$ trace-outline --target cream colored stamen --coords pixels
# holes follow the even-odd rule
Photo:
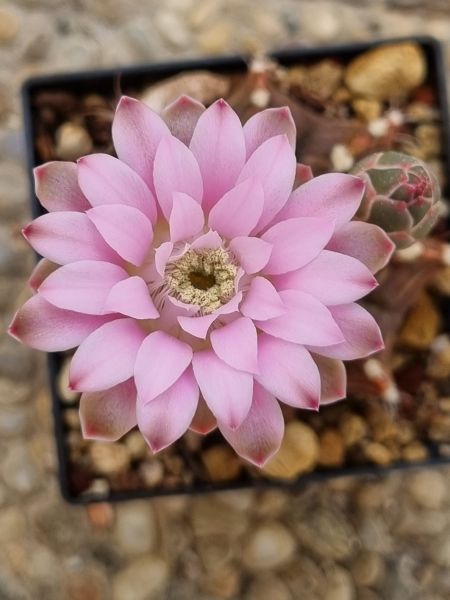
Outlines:
[[[216,249],[190,250],[178,260],[167,265],[165,278],[169,293],[182,302],[199,306],[202,313],[209,314],[230,300],[235,292],[235,279],[238,267],[229,252],[223,248]]]

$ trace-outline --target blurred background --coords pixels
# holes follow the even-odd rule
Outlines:
[[[0,336],[0,600],[176,600],[189,599],[297,600],[445,600],[450,597],[450,468],[440,468],[310,484],[297,492],[269,491],[228,492],[204,497],[177,497],[112,505],[102,503],[88,507],[69,506],[60,498],[55,474],[56,461],[44,357],[12,341],[3,333],[16,307],[26,298],[25,282],[35,260],[19,232],[29,218],[29,194],[19,90],[25,78],[43,73],[70,71],[208,55],[256,52],[296,45],[320,45],[377,38],[428,34],[442,40],[447,61],[450,66],[450,5],[448,0],[361,0],[357,2],[309,0],[164,0],[0,0],[0,307],[3,326]]]

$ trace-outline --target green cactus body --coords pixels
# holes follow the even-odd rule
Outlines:
[[[378,225],[388,234],[399,249],[408,247],[417,240],[426,236],[437,221],[439,214],[440,191],[437,180],[425,163],[418,159],[395,151],[388,151],[370,155],[356,164],[352,171],[353,174],[363,179],[366,184],[366,191],[355,218]]]

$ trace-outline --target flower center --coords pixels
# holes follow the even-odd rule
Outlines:
[[[209,314],[230,300],[235,292],[235,279],[238,268],[229,252],[223,248],[215,249],[190,250],[178,260],[168,264],[165,278],[169,289],[169,293],[182,302],[199,306],[202,313]]]

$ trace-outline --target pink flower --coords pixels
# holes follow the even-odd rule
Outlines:
[[[360,222],[350,222],[362,199],[363,181],[346,174],[321,175],[293,190],[297,167],[294,151],[296,131],[289,109],[269,109],[255,115],[244,125],[223,99],[206,108],[185,96],[164,110],[162,118],[140,102],[124,96],[119,103],[113,125],[113,137],[118,159],[101,153],[84,157],[76,163],[48,163],[35,169],[37,196],[49,213],[34,220],[23,232],[28,241],[44,258],[30,278],[36,294],[18,311],[10,327],[11,334],[30,346],[47,351],[61,351],[76,347],[70,370],[71,389],[82,391],[80,410],[84,437],[116,440],[137,424],[153,451],[159,451],[177,440],[189,428],[205,434],[217,426],[237,453],[260,466],[278,450],[285,430],[279,401],[298,408],[313,409],[346,396],[346,375],[342,361],[366,356],[383,348],[379,328],[368,312],[355,303],[377,286],[372,274],[387,262],[394,246],[379,227]]]

